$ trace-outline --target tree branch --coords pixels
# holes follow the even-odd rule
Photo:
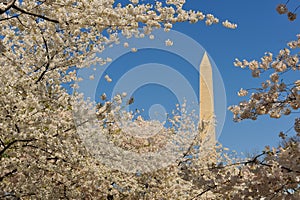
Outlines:
[[[218,187],[218,185],[214,184],[213,186],[209,186],[208,184],[208,188],[197,195],[192,198],[191,200],[198,199],[198,197],[199,197],[208,192]],[[230,182],[229,180],[224,182],[221,184],[223,185],[227,183]]]
[[[34,83],[37,83],[41,81],[44,75],[45,75],[49,68],[50,64],[50,59],[48,46],[44,36],[42,34],[43,41],[45,45],[46,51],[47,61],[47,65],[46,63],[45,69],[39,77],[37,81]]]
[[[46,150],[47,149],[40,148],[40,147],[28,144],[27,145],[23,145],[23,147],[29,147],[40,150],[41,151],[48,154],[49,155],[54,156],[52,157],[48,157],[47,160],[53,160],[57,159],[55,160],[59,159],[66,163],[71,163],[69,162],[65,159],[57,156],[53,153]]]
[[[9,143],[5,146],[4,147],[0,152],[0,161],[2,157],[2,156],[5,152],[6,150],[10,148],[10,147],[16,143],[21,142],[30,142],[35,140],[37,139],[26,139],[22,140],[14,140]]]
[[[0,9],[0,15],[4,13],[14,6],[14,4],[16,1],[17,0],[12,0],[11,2],[7,4],[7,6],[4,10]]]
[[[7,177],[17,172],[17,169],[15,169],[5,174],[1,177],[0,178],[0,182],[6,177]]]
[[[48,21],[55,23],[59,23],[59,21],[57,20],[48,18],[48,17],[33,13],[26,11],[14,5],[12,5],[12,9],[13,8],[22,13],[30,15],[36,17],[41,18]]]
[[[12,17],[2,18],[0,19],[0,23],[2,21],[9,20],[15,18],[17,18],[17,16],[10,16]]]

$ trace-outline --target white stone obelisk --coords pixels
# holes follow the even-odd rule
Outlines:
[[[209,60],[207,53],[205,52],[201,62],[200,65],[200,87],[199,85],[200,93],[199,91],[200,99],[200,130],[199,128],[200,132],[201,141],[204,142],[205,149],[207,148],[211,149],[215,146],[216,142],[215,127],[214,119],[215,121],[214,104],[213,78],[212,67],[212,66]],[[211,122],[208,124],[204,122],[206,122]]]

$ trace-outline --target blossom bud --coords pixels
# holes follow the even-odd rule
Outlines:
[[[295,20],[297,15],[295,14],[297,13],[288,12],[288,18],[290,21],[294,21]]]
[[[105,93],[104,92],[101,96],[101,98],[102,100],[106,100],[107,97]]]
[[[287,7],[285,7],[287,6],[283,4],[279,4],[276,9],[276,11],[280,14],[286,14],[288,11]]]
[[[277,119],[281,117],[281,115],[276,111],[272,111],[270,114],[271,119],[272,118],[276,118]]]
[[[106,76],[103,78],[105,78],[107,82],[112,82],[112,80],[108,75],[104,75]]]
[[[291,112],[292,111],[288,108],[284,111],[284,115],[289,115]]]
[[[260,76],[260,70],[256,69],[257,70],[253,70],[252,73],[252,77],[256,78]]]
[[[274,73],[270,75],[270,78],[272,82],[278,82],[279,76],[277,73]]]
[[[248,93],[248,91],[241,88],[239,92],[238,91],[238,96],[246,96]]]

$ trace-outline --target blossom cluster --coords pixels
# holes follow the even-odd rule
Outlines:
[[[295,12],[297,9],[293,12],[289,11],[286,4],[279,4],[276,8],[276,10],[280,15],[285,14],[287,14],[287,16],[290,21],[294,21],[295,20],[297,16]]]
[[[237,27],[237,24],[232,23],[227,20],[223,22],[222,21],[222,25],[227,28],[234,29],[238,28]]]
[[[296,112],[300,107],[300,95],[299,80],[294,80],[290,83],[285,82],[280,78],[285,73],[291,71],[296,72],[300,70],[299,57],[296,53],[294,56],[289,48],[281,49],[275,59],[272,53],[268,52],[262,57],[260,62],[255,60],[251,61],[244,60],[242,61],[235,59],[234,65],[241,68],[249,68],[252,72],[252,76],[256,78],[260,76],[261,73],[270,73],[269,79],[263,82],[260,88],[254,89],[256,91],[251,94],[249,101],[243,101],[239,105],[228,107],[233,112],[235,121],[238,121],[244,119],[257,119],[257,116],[267,114],[274,118],[279,118],[283,115],[290,115],[293,111]],[[298,48],[298,41],[293,41],[288,43],[288,46],[293,49]],[[250,90],[241,89],[238,93],[239,96],[247,96]]]

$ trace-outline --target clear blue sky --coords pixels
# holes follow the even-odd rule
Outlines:
[[[191,37],[204,47],[214,61],[219,70],[224,82],[227,99],[226,98],[227,106],[236,104],[242,99],[237,96],[237,92],[241,87],[246,88],[252,88],[258,86],[263,81],[259,79],[253,79],[249,70],[243,70],[233,66],[233,62],[235,58],[246,59],[259,59],[267,50],[276,54],[281,48],[285,47],[287,42],[296,38],[296,34],[299,33],[300,18],[293,22],[288,21],[286,16],[282,16],[278,15],[275,9],[278,3],[285,3],[284,0],[267,0],[263,1],[259,0],[246,1],[234,0],[220,1],[222,0],[209,0],[205,1],[195,0],[188,0],[185,9],[199,10],[205,13],[212,13],[222,21],[227,19],[237,23],[239,27],[235,30],[227,29],[220,24],[207,27],[203,21],[195,24],[183,23],[174,25],[174,29]],[[225,124],[219,140],[223,145],[233,150],[254,153],[263,149],[265,145],[275,145],[279,142],[278,133],[289,129],[293,124],[293,120],[299,113],[287,118],[276,120],[271,119],[267,116],[261,117],[256,121],[246,120],[236,124],[232,120],[232,114],[227,110]],[[114,81],[121,79],[122,73],[126,73],[130,70],[130,66],[134,66],[154,62],[151,58],[155,57],[155,62],[162,63],[177,68],[184,63],[171,55],[164,52],[158,52],[153,56],[154,51],[138,51],[134,56],[130,53],[125,55],[128,59],[119,58],[111,64],[111,66],[104,74],[99,82],[97,94],[101,91],[110,94],[115,84],[107,85],[103,78],[106,73],[110,75]],[[168,88],[163,88],[156,84],[145,84],[144,86],[137,89],[134,94],[136,100],[132,108],[143,108],[147,111],[153,104],[175,104],[177,100]],[[193,87],[198,88],[197,77],[192,69],[179,71],[194,83]],[[297,1],[293,1],[288,5],[295,9]],[[292,75],[293,80],[299,79],[300,73]],[[164,101],[159,98],[161,95],[165,96]],[[123,4],[130,2],[122,0]],[[125,62],[128,68],[123,68]],[[155,2],[153,1],[143,1],[146,2]],[[102,89],[98,89],[101,85]]]

